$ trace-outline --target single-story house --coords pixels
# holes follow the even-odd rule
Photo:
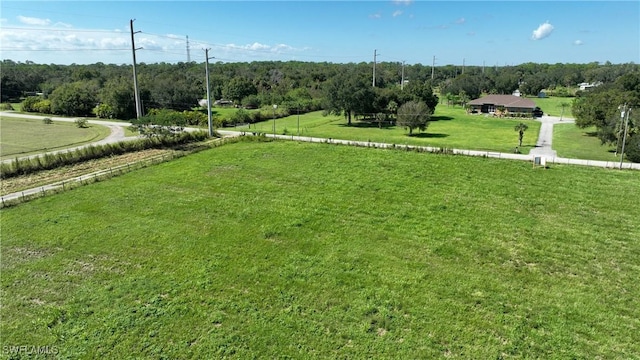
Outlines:
[[[468,104],[472,112],[489,113],[493,113],[500,108],[504,108],[510,113],[521,113],[532,114],[536,108],[536,104],[532,100],[512,95],[488,95],[478,99],[472,100]]]

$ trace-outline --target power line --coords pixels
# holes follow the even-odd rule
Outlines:
[[[119,34],[123,35],[124,33],[120,31],[110,30],[94,30],[86,29],[64,28],[42,28],[20,27],[2,27],[2,29],[18,30],[29,31],[42,31],[46,32],[57,31],[73,32],[88,33],[108,33]]]
[[[59,51],[63,51],[67,52],[74,51],[127,51],[131,49],[123,48],[116,48],[112,49],[104,48],[77,48],[73,49],[69,48],[65,49],[64,48],[54,49],[35,49],[13,48],[0,48],[0,51],[24,52],[38,52]]]

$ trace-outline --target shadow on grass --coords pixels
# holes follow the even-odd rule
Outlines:
[[[448,134],[436,133],[419,133],[415,134],[407,135],[407,136],[415,138],[444,138],[449,136]]]
[[[598,133],[597,135],[597,132],[593,131],[594,132],[585,132],[584,135],[590,137],[597,137]]]
[[[444,121],[453,120],[453,117],[449,116],[441,115],[443,116],[432,116],[430,117],[430,121]]]
[[[343,127],[365,128],[375,128],[388,129],[395,128],[395,124],[393,124],[387,121],[380,124],[378,122],[370,121],[356,121],[358,122],[353,122],[349,125],[345,123],[338,124],[338,126]]]

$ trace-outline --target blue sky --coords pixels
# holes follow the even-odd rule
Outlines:
[[[24,62],[67,64],[111,63],[128,64],[132,63],[129,21],[134,18],[135,37],[137,61],[146,63],[187,61],[187,35],[190,61],[204,62],[204,48],[210,48],[211,61],[242,62],[269,60],[291,60],[340,63],[373,61],[374,50],[378,52],[377,60],[430,65],[435,55],[437,65],[515,65],[527,62],[545,63],[640,62],[640,1],[413,1],[409,0],[367,1],[26,1],[4,1],[0,2],[0,58]]]

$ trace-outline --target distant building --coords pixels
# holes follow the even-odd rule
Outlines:
[[[512,95],[489,95],[473,100],[468,103],[468,104],[472,112],[488,113],[493,113],[500,108],[504,108],[510,113],[524,113],[533,115],[534,110],[536,109],[536,105],[532,100]]]
[[[602,84],[601,82],[591,83],[584,82],[579,84],[578,85],[579,89],[583,91],[587,90],[594,87],[598,86]]]
[[[519,89],[517,89],[511,94],[514,96],[520,97],[521,95],[521,91],[520,93]]]

